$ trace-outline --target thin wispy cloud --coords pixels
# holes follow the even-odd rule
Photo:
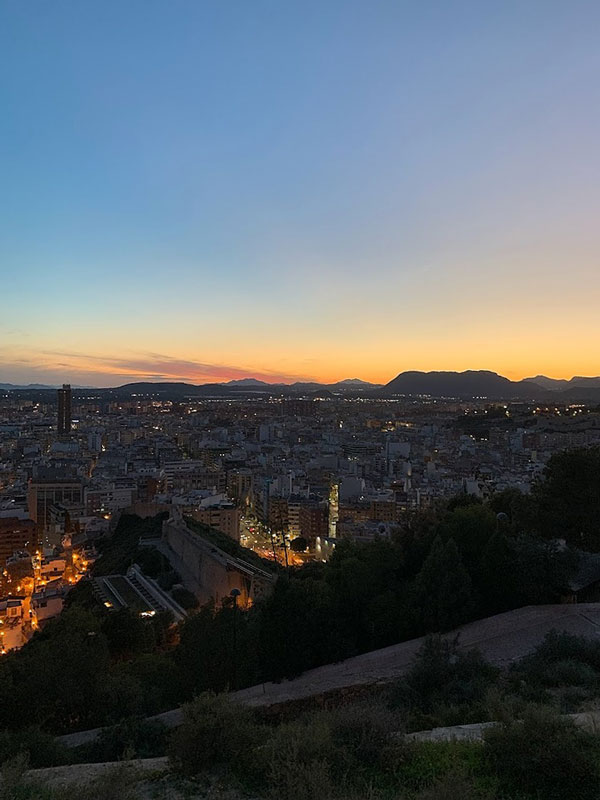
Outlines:
[[[228,364],[212,363],[178,358],[158,353],[135,353],[129,356],[117,357],[65,351],[42,350],[36,363],[34,358],[4,358],[0,355],[1,381],[19,381],[23,364],[29,364],[28,374],[34,370],[37,379],[55,382],[67,379],[94,384],[105,384],[143,380],[154,381],[181,381],[197,383],[206,383],[248,378],[252,377],[267,382],[292,382],[298,380],[307,380],[306,376],[277,371],[259,370]]]

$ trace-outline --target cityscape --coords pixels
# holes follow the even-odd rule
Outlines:
[[[204,581],[192,568],[175,533],[168,534],[169,525],[189,520],[216,531],[266,560],[287,568],[328,559],[339,541],[366,542],[392,539],[413,515],[460,495],[482,502],[509,490],[527,495],[553,455],[567,449],[600,447],[600,405],[566,401],[554,389],[553,402],[419,396],[375,396],[356,380],[336,390],[283,393],[276,387],[263,396],[252,382],[239,386],[236,396],[210,397],[182,396],[182,388],[169,384],[123,387],[116,392],[121,399],[64,384],[61,388],[7,390],[0,396],[0,540],[4,596],[0,600],[3,652],[21,647],[45,621],[59,614],[71,585],[85,576],[97,557],[97,545],[110,536],[123,514],[166,518],[160,552],[181,575],[185,586],[203,602],[219,603],[242,577],[232,569],[225,583],[213,573]],[[140,589],[138,574],[132,587],[128,578],[120,579],[133,603],[143,614],[168,609],[182,619],[184,612],[156,585]],[[97,592],[98,600],[111,610],[131,605],[105,580]],[[255,574],[250,586],[242,582],[240,603],[247,607],[264,587]]]
[[[0,588],[0,800],[600,800],[600,47],[600,4],[587,0],[484,3],[473,0],[52,0],[0,0]]]

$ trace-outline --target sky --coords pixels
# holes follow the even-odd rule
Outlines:
[[[490,369],[514,379],[542,373],[557,377],[600,374],[600,8],[596,1],[353,0],[0,0],[0,382],[34,382],[108,386],[135,380],[183,380],[200,383],[252,376],[270,381],[361,379],[385,383],[403,370]]]

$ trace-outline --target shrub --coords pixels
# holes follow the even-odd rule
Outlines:
[[[301,720],[282,724],[277,727],[262,754],[266,767],[265,776],[269,789],[269,796],[283,800],[312,800],[316,798],[324,800],[334,797],[335,784],[332,772],[332,763],[339,759],[327,721],[327,715],[323,713]]]
[[[255,768],[253,761],[254,750],[261,741],[262,727],[257,724],[250,710],[234,703],[224,696],[206,693],[183,707],[184,717],[183,723],[171,734],[167,750],[171,763],[177,770],[189,775],[197,774],[210,767],[227,766],[243,777],[252,774]]]
[[[478,651],[459,652],[458,647],[458,639],[450,640],[437,636],[428,636],[418,652],[411,668],[403,680],[399,682],[392,692],[390,700],[392,707],[404,706],[410,708],[415,708],[424,713],[434,712],[442,705],[457,705],[481,701],[498,676],[499,671],[487,662]]]
[[[182,586],[174,586],[171,592],[173,598],[180,606],[186,610],[195,609],[199,607],[199,602],[197,597],[193,593]]]
[[[451,773],[418,794],[415,800],[475,800],[481,797],[472,780],[469,780],[459,774]]]
[[[575,727],[571,721],[555,715],[548,710],[532,709],[525,714],[522,722],[514,721],[488,730],[485,735],[485,751],[488,761],[498,778],[501,789],[509,793],[547,800],[597,800],[600,783],[600,738]]]
[[[163,589],[168,591],[176,584],[181,582],[181,577],[177,572],[173,570],[169,570],[162,573],[158,576],[157,581],[158,585]]]
[[[402,787],[414,791],[421,791],[431,788],[438,782],[450,780],[452,776],[460,775],[469,780],[478,776],[485,776],[485,768],[484,749],[480,743],[465,741],[425,741],[410,743],[405,759],[394,774]]]
[[[99,777],[84,786],[73,784],[58,790],[58,797],[62,800],[141,800],[141,795],[137,788],[140,778],[139,771],[122,767],[116,767],[105,772]]]
[[[389,750],[394,741],[394,735],[404,729],[404,722],[398,715],[382,705],[356,704],[342,707],[327,714],[327,720],[333,743],[344,754],[345,760],[353,765],[359,765],[363,767],[372,767],[381,763],[383,754],[389,754]]]
[[[551,687],[566,686],[594,686],[598,681],[598,672],[592,667],[585,663],[571,659],[551,662],[543,671],[540,676],[541,681],[546,685]]]
[[[19,756],[24,757],[31,768],[38,768],[59,766],[69,763],[70,751],[53,736],[43,732],[38,728],[31,727],[23,730],[14,732],[4,731],[0,732],[0,763]]]
[[[521,660],[515,667],[520,671],[537,670],[540,664],[545,664],[568,661],[580,662],[600,671],[600,642],[565,632],[560,633],[554,630],[548,633],[542,642],[532,653]]]
[[[508,675],[514,691],[530,702],[554,704],[566,711],[575,708],[588,697],[596,695],[600,684],[600,643],[566,633],[551,631],[535,651],[515,664]],[[560,696],[552,689],[563,688]]]
[[[321,800],[330,800],[336,796],[335,785],[331,775],[330,765],[324,757],[319,757],[304,763],[297,761],[291,761],[287,764],[283,761],[273,761],[269,776],[269,791],[268,796],[274,800],[313,800],[317,798]]]
[[[128,758],[149,758],[164,755],[167,743],[167,729],[161,722],[153,720],[147,720],[134,717],[121,721],[117,725],[104,729],[96,740],[73,749],[72,756],[78,763],[118,761]]]

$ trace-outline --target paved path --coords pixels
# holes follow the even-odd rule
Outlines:
[[[116,762],[104,762],[84,764],[78,764],[30,770],[26,772],[26,777],[37,783],[56,787],[74,784],[81,786],[91,782],[102,776],[108,771],[121,771],[130,772],[142,778],[144,774],[149,775],[166,771],[169,767],[168,757],[155,757],[157,758],[139,759]]]
[[[497,722],[484,722],[482,723],[466,724],[448,727],[442,727],[406,734],[405,738],[414,741],[482,741],[486,730],[498,724]],[[600,712],[595,711],[564,715],[564,719],[571,719],[575,725],[593,733],[598,733],[600,729]]]
[[[467,650],[477,648],[492,664],[505,666],[531,652],[543,639],[548,632],[554,629],[592,638],[600,637],[600,604],[530,606],[473,622],[458,629],[447,636],[460,635],[459,642],[460,649]],[[339,663],[326,665],[306,672],[294,680],[262,684],[232,693],[232,698],[254,707],[269,706],[310,697],[339,689],[390,681],[404,674],[424,641],[423,637],[351,658]],[[68,747],[94,740],[101,728],[59,737]],[[152,717],[171,728],[181,723],[182,713],[179,708]]]
[[[530,606],[473,622],[458,629],[448,636],[460,635],[459,648],[465,650],[476,648],[491,662],[499,666],[505,666],[531,652],[550,630],[555,629],[594,638],[600,635],[600,604]],[[277,684],[269,683],[238,691],[232,696],[252,706],[270,705],[311,696],[336,689],[391,680],[400,676],[407,670],[424,640],[420,638],[360,655],[337,664],[330,664],[307,672],[295,679]]]

